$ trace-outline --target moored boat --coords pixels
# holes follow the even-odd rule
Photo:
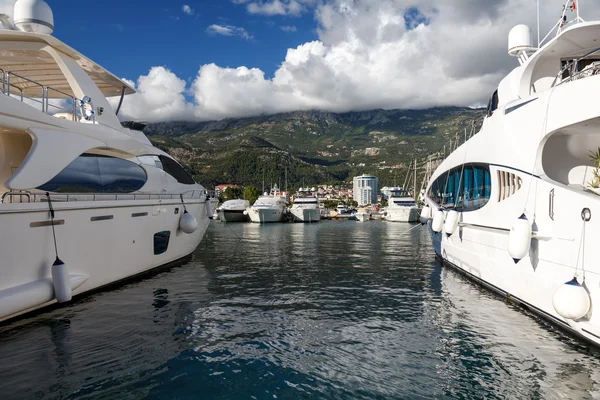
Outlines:
[[[14,22],[4,16],[0,19],[7,30],[0,30],[0,161],[0,277],[0,321],[58,302],[69,302],[73,297],[184,258],[194,251],[203,237],[216,201],[168,154],[153,146],[143,133],[144,124],[132,122],[121,123],[117,116],[124,96],[135,92],[134,88],[53,36],[53,14],[49,6],[41,0],[19,0],[15,5]],[[122,96],[115,112],[106,98]]]
[[[303,197],[298,197],[294,199],[294,203],[290,209],[290,213],[292,218],[295,222],[316,222],[320,221],[321,217],[318,201],[317,197],[313,196],[307,196]]]
[[[275,185],[268,196],[266,193],[258,198],[246,211],[252,222],[257,223],[263,223],[282,222],[286,219],[287,201]]]
[[[392,222],[418,222],[421,210],[412,196],[407,191],[401,190],[393,190],[388,201],[388,205],[385,209],[384,214],[384,220]]]
[[[250,220],[250,219],[246,211],[249,206],[249,200],[235,199],[233,200],[227,200],[220,206],[217,209],[220,221],[225,222],[246,222]]]
[[[514,300],[568,331],[600,346],[600,313],[591,306],[600,302],[600,273],[594,249],[600,235],[600,200],[598,189],[600,183],[600,129],[600,112],[594,99],[600,90],[600,49],[596,39],[600,36],[600,21],[584,22],[579,16],[578,2],[568,1],[556,26],[556,35],[543,40],[537,47],[532,46],[531,31],[526,25],[517,25],[509,34],[509,54],[518,58],[519,65],[503,79],[490,98],[481,130],[448,156],[434,173],[429,183],[422,217],[428,224],[436,253],[448,265],[455,267],[476,281]],[[575,15],[570,22],[567,15]],[[598,156],[591,159],[590,153]]]

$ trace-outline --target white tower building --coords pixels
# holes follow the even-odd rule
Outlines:
[[[378,180],[375,176],[362,174],[364,175],[358,176],[353,178],[353,199],[361,206],[369,204],[377,204]]]

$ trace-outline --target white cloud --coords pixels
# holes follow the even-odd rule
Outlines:
[[[231,25],[222,25],[214,24],[209,26],[206,30],[207,33],[212,34],[227,36],[238,36],[243,38],[249,40],[253,38],[244,28]]]
[[[461,0],[460,5],[451,0],[322,0],[314,8],[319,39],[290,49],[272,78],[267,78],[262,70],[250,67],[226,68],[211,64],[201,66],[193,83],[186,88],[185,82],[162,67],[160,75],[166,75],[179,84],[177,90],[170,89],[168,102],[161,90],[145,90],[134,101],[156,102],[162,107],[138,107],[131,109],[144,119],[172,119],[193,118],[202,120],[311,109],[338,111],[364,110],[375,108],[423,108],[435,106],[484,104],[502,77],[517,65],[517,61],[506,54],[508,31],[516,24],[527,23],[535,30],[535,0]],[[557,20],[562,8],[563,0],[547,0],[542,9],[542,37]],[[582,16],[588,20],[600,19],[600,3],[582,5]],[[237,27],[213,24],[208,31],[215,34],[243,36]],[[288,4],[292,2],[259,2],[252,0],[246,4]],[[137,87],[141,89],[141,80],[147,78],[153,83],[158,78],[140,77]],[[193,101],[185,101],[186,89]],[[161,113],[154,112],[154,108],[161,108]]]
[[[184,95],[186,91],[186,82],[178,77],[168,69],[164,67],[152,67],[147,75],[140,76],[136,84],[132,81],[124,79],[125,82],[132,86],[136,87],[137,93],[126,97],[123,102],[120,115],[124,119],[142,120],[151,122],[156,121],[191,119],[194,117],[193,112],[194,105],[188,102],[187,103]],[[116,109],[119,99],[117,98],[110,98],[110,103]]]
[[[297,16],[308,10],[308,6],[315,4],[317,0],[259,0],[255,1],[243,0],[233,0],[234,3],[239,4],[247,4],[247,11],[252,14],[257,14],[270,16],[275,15],[286,15]]]
[[[12,17],[14,8],[14,3],[15,5],[16,0],[0,0],[0,14],[4,14],[8,15]],[[0,22],[0,30],[5,29],[3,25]]]
[[[296,26],[289,26],[285,25],[287,26],[280,26],[280,29],[285,32],[296,32],[297,30]]]
[[[193,15],[195,14],[195,10],[190,7],[190,6],[186,4],[187,5],[183,5],[182,10],[185,14],[189,15]]]

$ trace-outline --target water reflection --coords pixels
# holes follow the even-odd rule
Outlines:
[[[374,221],[362,224],[346,221],[314,224],[212,224],[204,241],[189,264],[61,308],[0,327],[0,392],[3,398],[290,398],[592,398],[600,383],[598,354],[482,290],[435,262],[426,230],[408,225]]]

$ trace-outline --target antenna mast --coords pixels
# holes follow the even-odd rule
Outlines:
[[[538,44],[537,46],[539,49],[540,45],[540,13],[539,0],[537,0],[537,40]]]

